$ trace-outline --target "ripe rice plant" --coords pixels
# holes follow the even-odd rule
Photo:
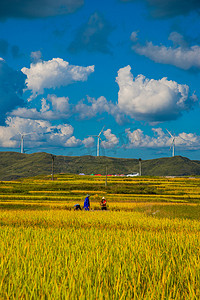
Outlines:
[[[141,213],[115,212],[70,212],[53,210],[55,211],[27,211],[3,212],[1,216],[1,228],[0,235],[3,242],[0,246],[1,260],[1,267],[0,276],[1,282],[0,297],[11,299],[63,299],[155,299],[198,299],[200,295],[199,283],[200,277],[199,235],[200,226],[199,222],[186,220],[171,220],[165,219],[161,222],[157,219],[145,216]]]
[[[73,175],[58,175],[59,180],[53,182],[49,179],[36,178],[10,182],[0,182],[0,264],[0,299],[181,299],[200,299],[200,254],[199,250],[200,234],[200,179],[176,178],[117,178],[113,177],[108,179],[108,187],[105,187],[105,177],[98,178],[86,176],[85,178]],[[78,202],[83,206],[84,197],[88,191],[91,195],[91,211],[74,211],[73,206]],[[101,211],[99,202],[102,196],[106,196],[108,203],[108,211]],[[124,188],[124,193],[119,193],[121,182]],[[176,194],[181,190],[183,194]]]

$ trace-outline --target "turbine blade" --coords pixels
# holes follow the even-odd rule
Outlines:
[[[100,136],[103,131],[105,127],[105,125],[104,125],[98,136]]]
[[[166,129],[166,130],[170,136],[174,138],[174,137],[171,133],[171,132]]]

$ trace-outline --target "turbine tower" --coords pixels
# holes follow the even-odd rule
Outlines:
[[[103,131],[103,130],[105,126],[104,125],[101,131],[100,131],[98,135],[93,135],[91,136],[97,137],[97,156],[99,156],[100,152],[100,139],[102,141],[101,137],[100,136]]]
[[[23,133],[19,132],[20,136],[21,136],[20,143],[20,152],[23,153],[24,153],[24,136],[31,134],[32,133]]]
[[[172,157],[176,156],[175,155],[175,139],[176,137],[175,136],[171,134],[171,132],[166,129],[168,133],[172,138],[172,143],[170,149],[172,148]]]

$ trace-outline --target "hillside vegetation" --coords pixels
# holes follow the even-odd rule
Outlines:
[[[55,156],[54,163],[54,173],[68,173],[77,174],[81,173],[90,174],[105,174],[107,165],[108,174],[127,174],[139,171],[139,166],[138,159],[113,158],[109,157],[79,156],[75,157],[69,156]],[[52,158],[51,154],[45,153],[24,154],[13,152],[0,152],[0,180],[13,180],[22,177],[27,177],[39,175],[48,175],[52,173]],[[185,176],[200,175],[200,162],[190,160],[187,158],[179,156],[174,157],[146,160],[142,160],[142,175],[147,176]]]

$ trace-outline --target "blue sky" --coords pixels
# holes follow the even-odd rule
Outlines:
[[[30,153],[43,151],[57,155],[97,155],[97,136],[104,126],[101,136],[100,155],[147,159],[171,156],[173,139],[167,130],[175,137],[175,154],[199,160],[200,154],[199,103],[200,93],[199,89],[200,71],[200,2],[196,0],[110,0],[106,1],[78,0],[34,0],[26,1],[2,0],[0,4],[0,99],[1,103],[0,151],[20,151],[21,135],[24,135],[24,152]]]

